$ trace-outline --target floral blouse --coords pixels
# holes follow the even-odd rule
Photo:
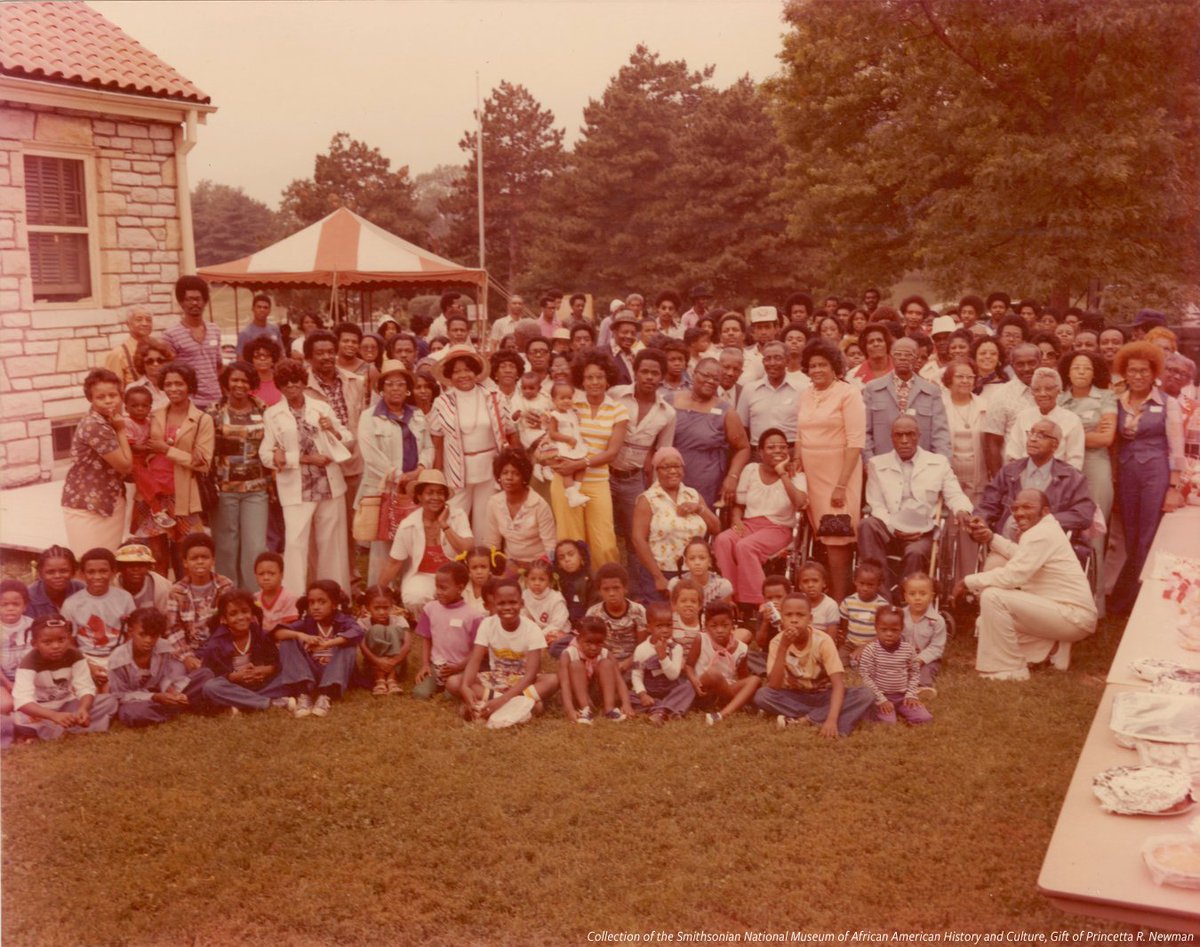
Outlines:
[[[105,516],[113,515],[119,500],[125,496],[121,474],[106,461],[103,456],[119,449],[118,437],[110,422],[92,408],[77,425],[72,439],[71,454],[73,462],[64,482],[62,504],[64,508],[82,510]]]
[[[706,535],[707,527],[703,518],[698,513],[681,517],[677,512],[677,506],[687,503],[700,503],[700,496],[697,490],[682,484],[678,490],[678,502],[672,500],[656,480],[643,494],[651,508],[651,519],[649,527],[649,546],[655,561],[661,570],[675,573],[679,568],[679,561],[690,538]]]

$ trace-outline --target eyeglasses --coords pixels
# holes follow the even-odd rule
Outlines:
[[[1036,431],[1030,431],[1028,435],[1027,434],[1028,439],[1048,439],[1058,443],[1059,438],[1044,432]]]
[[[143,359],[143,364],[161,364],[167,361],[164,357],[147,357]]]

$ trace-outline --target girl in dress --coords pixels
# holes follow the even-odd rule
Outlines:
[[[551,391],[554,408],[546,414],[547,439],[557,445],[557,455],[562,458],[576,460],[585,458],[588,452],[580,431],[580,416],[573,406],[574,386],[564,382],[555,382]],[[573,474],[567,473],[561,475],[565,494],[570,507],[586,506],[590,499],[583,494],[580,485]]]

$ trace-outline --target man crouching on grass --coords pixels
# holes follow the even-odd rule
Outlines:
[[[844,669],[833,640],[827,633],[811,628],[811,610],[807,598],[799,593],[790,593],[780,604],[781,632],[771,640],[768,651],[766,684],[754,696],[754,704],[762,710],[777,714],[776,723],[780,729],[800,721],[820,725],[821,735],[830,738],[849,735],[858,721],[872,708],[874,701],[870,688],[860,687],[845,688]]]

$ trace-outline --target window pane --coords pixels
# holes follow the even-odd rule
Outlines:
[[[31,232],[29,236],[31,270],[35,299],[54,298],[60,300],[86,297],[91,294],[87,235]]]
[[[86,210],[83,161],[79,160],[32,155],[24,157],[28,222],[35,226],[86,226]]]

